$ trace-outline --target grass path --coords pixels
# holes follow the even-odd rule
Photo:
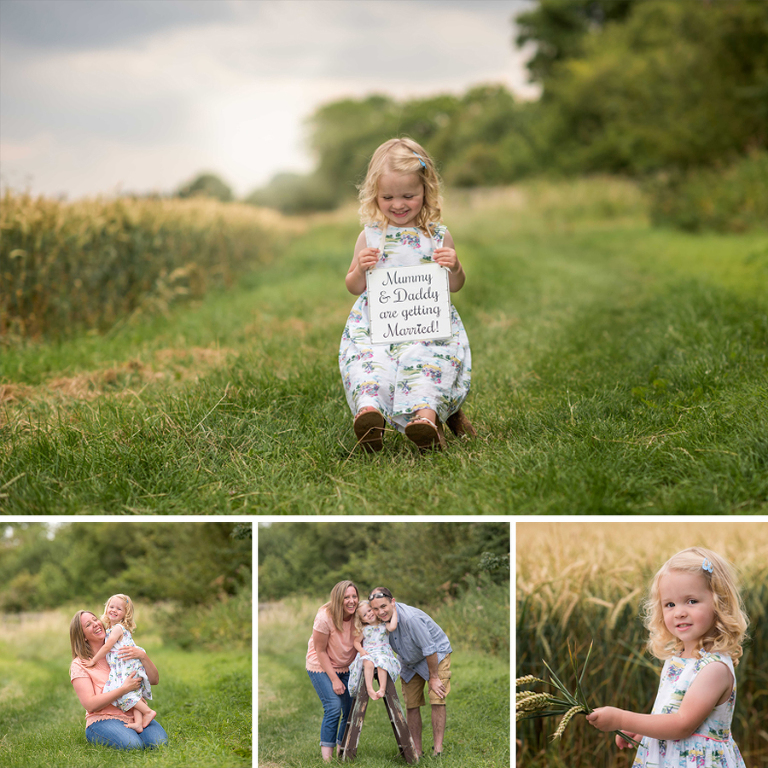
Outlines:
[[[153,691],[157,718],[169,735],[169,745],[150,752],[121,752],[88,744],[84,734],[84,713],[69,682],[70,654],[66,618],[56,622],[56,632],[36,625],[24,634],[18,629],[7,630],[4,622],[0,630],[0,726],[0,765],[30,768],[100,768],[105,765],[121,768],[136,765],[158,768],[244,768],[251,765],[251,656],[249,652],[211,653],[181,651],[147,642],[146,647],[161,673],[161,682]]]
[[[571,187],[533,187],[494,208],[457,205],[448,219],[468,274],[467,285],[453,298],[471,337],[474,385],[466,409],[481,434],[476,442],[451,442],[445,454],[421,457],[398,435],[389,435],[381,455],[353,454],[354,439],[336,362],[340,333],[353,300],[342,284],[358,227],[353,217],[314,224],[269,265],[229,292],[209,295],[201,304],[176,308],[170,317],[123,328],[104,340],[87,336],[61,345],[4,350],[0,367],[3,407],[0,413],[0,509],[9,514],[173,513],[324,514],[760,513],[768,510],[768,241],[767,235],[693,236],[648,228],[636,200],[622,200],[619,187],[597,183]]]
[[[265,610],[259,620],[258,765],[262,768],[314,768],[320,760],[319,742],[322,708],[309,680],[305,667],[307,639],[317,606],[305,600],[297,604],[288,600],[291,610]],[[453,638],[451,691],[447,700],[447,721],[442,765],[466,768],[502,768],[510,765],[510,682],[508,657],[497,657],[464,648],[456,649],[462,638]],[[355,763],[363,768],[391,768],[394,764],[403,766],[383,702],[369,702]],[[431,755],[432,737],[429,706],[422,709],[424,754]],[[402,702],[400,682],[396,689]]]

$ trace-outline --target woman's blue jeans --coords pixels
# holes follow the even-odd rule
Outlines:
[[[317,673],[308,671],[309,676],[323,706],[324,712],[321,728],[321,738],[320,745],[324,747],[332,747],[336,745],[341,745],[345,732],[347,720],[352,706],[352,700],[347,689],[349,672],[336,674],[345,687],[344,694],[338,695],[334,692],[332,682],[325,672]]]
[[[120,719],[108,719],[94,722],[86,728],[86,738],[89,742],[103,745],[122,750],[141,749],[151,748],[167,743],[167,734],[157,721],[153,720],[140,734],[126,726]]]

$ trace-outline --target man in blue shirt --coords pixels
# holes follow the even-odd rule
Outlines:
[[[439,756],[442,752],[446,720],[445,699],[450,691],[450,655],[452,651],[448,637],[432,618],[422,611],[395,600],[389,589],[378,587],[369,594],[370,606],[380,619],[388,625],[390,645],[397,655],[401,665],[402,690],[406,709],[408,726],[418,754],[422,756],[422,721],[420,707],[425,705],[424,686],[427,682],[431,707],[434,755]]]

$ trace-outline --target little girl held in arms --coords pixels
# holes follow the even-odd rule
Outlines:
[[[748,621],[744,611],[731,567],[722,557],[706,549],[693,547],[676,554],[656,574],[646,606],[646,626],[649,630],[648,648],[653,655],[665,661],[652,714],[641,714],[611,707],[596,708],[586,719],[601,731],[620,730],[641,743],[631,768],[746,768],[730,730],[736,699],[735,666],[740,658]],[[620,735],[615,741],[620,749],[630,746]]]
[[[447,269],[450,292],[457,292],[464,285],[465,275],[450,234],[441,221],[440,181],[432,159],[419,144],[407,138],[388,140],[376,150],[370,161],[366,178],[360,190],[360,216],[365,228],[358,238],[346,280],[346,288],[358,298],[349,316],[340,345],[339,364],[348,404],[354,415],[354,430],[359,444],[367,451],[380,451],[386,422],[402,432],[421,450],[445,447],[442,425],[446,420],[456,433],[474,435],[474,430],[459,410],[470,389],[471,357],[468,339],[459,315],[451,304],[451,337],[445,340],[409,341],[391,344],[372,344],[365,276],[368,270],[436,263]]]
[[[395,683],[399,676],[400,664],[390,646],[386,635],[397,627],[397,614],[394,612],[392,619],[386,624],[380,621],[372,609],[368,601],[361,601],[356,612],[354,646],[359,651],[350,668],[349,687],[350,696],[357,695],[361,680],[361,668],[369,697],[373,700],[383,698],[386,692],[388,674]],[[373,679],[374,668],[378,669],[379,690],[374,692]]]
[[[155,718],[156,712],[148,707],[144,699],[152,699],[151,687],[143,666],[138,659],[121,659],[117,652],[122,648],[135,645],[131,634],[136,627],[133,617],[134,613],[133,603],[127,595],[117,594],[108,600],[101,620],[106,630],[106,641],[102,648],[90,659],[84,662],[85,666],[92,667],[105,656],[110,668],[109,678],[103,689],[105,693],[121,687],[127,678],[134,672],[143,682],[138,690],[128,692],[112,703],[126,713],[132,711],[135,723],[126,725],[139,733]]]

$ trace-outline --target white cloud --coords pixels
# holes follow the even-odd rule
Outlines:
[[[439,92],[460,93],[476,83],[501,82],[525,96],[535,94],[526,84],[520,52],[513,51],[511,17],[519,6],[509,2],[451,2],[447,0],[323,0],[269,0],[265,2],[229,1],[220,16],[210,3],[195,23],[174,23],[189,1],[179,0],[153,30],[145,18],[134,33],[104,45],[34,47],[23,41],[4,38],[0,72],[3,99],[0,108],[3,183],[14,185],[30,177],[33,191],[78,196],[122,189],[134,191],[170,191],[203,169],[218,173],[242,196],[280,170],[308,171],[312,163],[304,142],[304,121],[320,104],[343,97],[360,97],[376,91],[399,99]],[[84,13],[88,3],[71,2],[71,12]],[[47,40],[56,30],[46,29]]]

